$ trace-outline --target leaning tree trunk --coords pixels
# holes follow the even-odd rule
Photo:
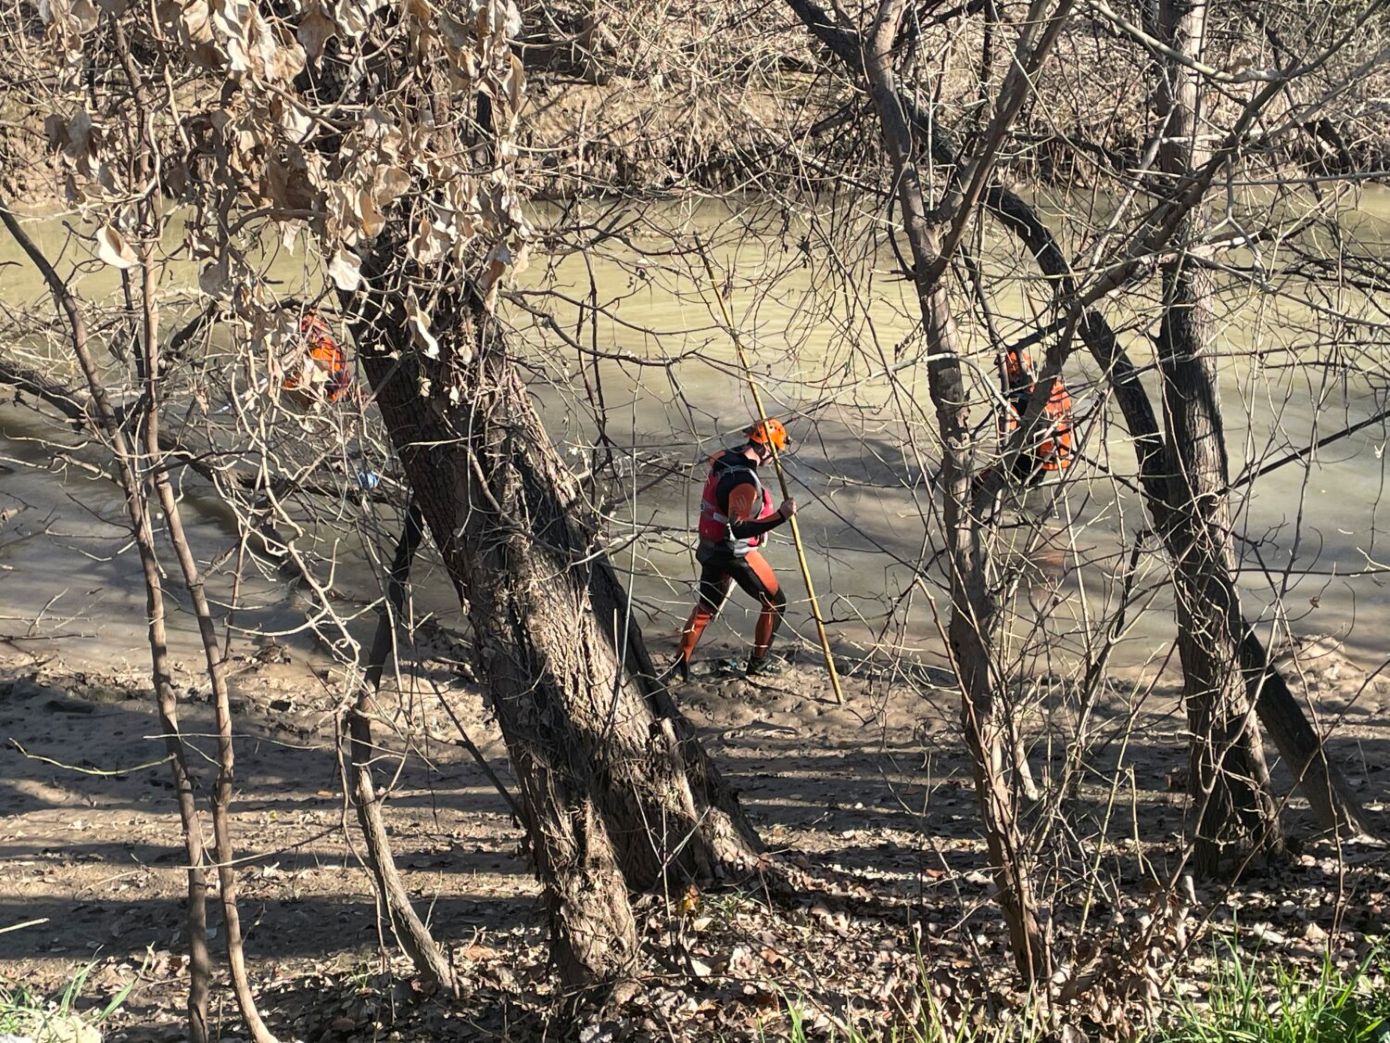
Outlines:
[[[1189,781],[1194,802],[1194,865],[1199,874],[1210,876],[1240,865],[1260,851],[1280,846],[1278,812],[1269,790],[1268,773],[1241,665],[1243,636],[1238,595],[1233,585],[1230,525],[1225,493],[1227,469],[1215,368],[1205,348],[1205,279],[1184,259],[1178,259],[1164,272],[1165,310],[1158,346],[1168,433],[1168,455],[1174,469],[1169,479],[1168,513],[1171,527],[1164,534],[1173,558],[1179,650],[1191,737]]]
[[[951,610],[948,635],[950,651],[962,692],[962,718],[993,872],[1015,959],[1030,984],[1043,972],[1045,955],[1018,819],[1016,798],[1004,771],[1004,729],[994,691],[996,683],[991,644],[998,609],[988,583],[988,552],[971,501],[970,428],[958,341],[943,279],[933,274],[941,249],[927,217],[924,196],[916,168],[911,131],[899,103],[893,67],[892,44],[904,9],[903,0],[883,0],[864,58],[866,74],[894,173],[895,187],[914,264],[913,272],[929,355],[928,380],[943,449],[940,483],[944,494],[943,516],[950,574]]]
[[[477,666],[487,688],[514,767],[539,875],[546,891],[552,930],[552,957],[562,981],[573,988],[615,983],[628,976],[639,945],[624,878],[596,797],[599,789],[579,729],[602,729],[606,708],[598,701],[605,687],[590,673],[598,640],[577,630],[580,601],[569,562],[557,560],[543,527],[528,516],[523,472],[531,469],[519,457],[528,450],[511,434],[512,409],[526,399],[514,376],[480,358],[472,365],[478,390],[473,408],[454,411],[422,398],[408,345],[397,362],[382,351],[364,351],[363,360],[386,425],[406,469],[408,481],[472,622]],[[390,328],[355,329],[358,344],[375,345],[390,337]],[[552,496],[546,520],[556,524]]]
[[[355,299],[353,330],[388,431],[404,465],[409,485],[470,618],[477,664],[513,762],[540,874],[550,901],[556,958],[563,977],[572,984],[615,981],[626,972],[637,947],[626,886],[646,888],[666,878],[707,879],[729,865],[750,866],[760,847],[733,797],[658,690],[621,590],[587,523],[579,487],[548,440],[519,375],[507,356],[499,328],[474,299],[445,301],[434,310],[442,357],[427,360],[412,345],[400,294],[376,293]],[[402,250],[389,234],[379,239],[364,268],[371,286],[387,286]]]
[[[1269,790],[1268,773],[1241,667],[1243,629],[1234,578],[1227,492],[1229,477],[1215,362],[1209,353],[1211,276],[1186,252],[1199,230],[1195,207],[1177,228],[1178,250],[1161,268],[1164,310],[1157,346],[1167,433],[1169,529],[1164,535],[1172,551],[1180,652],[1191,741],[1189,782],[1194,802],[1194,865],[1199,874],[1210,876],[1240,866],[1258,853],[1281,846],[1277,809]],[[1166,120],[1158,158],[1160,167],[1177,184],[1207,157],[1198,142],[1199,79],[1195,71],[1175,57],[1165,64],[1159,107]],[[1204,0],[1165,0],[1160,9],[1161,28],[1174,56],[1201,54],[1206,10]]]

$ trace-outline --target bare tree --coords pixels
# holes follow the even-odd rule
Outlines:
[[[1320,741],[1281,674],[1271,662],[1253,627],[1241,620],[1239,650],[1240,673],[1262,723],[1294,770],[1294,776],[1325,828],[1362,828],[1364,822],[1346,785],[1326,758]],[[1169,489],[1170,467],[1156,410],[1115,332],[1094,303],[1085,303],[1070,321],[1114,389],[1115,400],[1131,433],[1144,499],[1172,559],[1191,561],[1202,549],[1179,536],[1186,524],[1173,513]],[[1019,240],[1049,280],[1057,307],[1064,312],[1080,297],[1073,269],[1056,237],[1030,204],[1016,192],[998,183],[985,186],[981,196],[982,208]],[[807,0],[791,0],[791,5],[806,26],[854,75],[863,76],[865,47],[859,36]],[[952,171],[963,165],[952,142],[952,129],[940,114],[927,114],[913,98],[899,92],[899,103],[922,139],[922,147],[941,170]],[[1171,237],[1203,197],[1179,181],[1155,225]],[[1034,408],[1017,433],[1014,451],[1035,436],[1044,411]],[[1071,343],[1063,336],[1048,353],[1049,370],[1060,373]],[[981,508],[998,493],[1005,466],[976,490]],[[1242,114],[1243,127],[1275,96],[1273,90],[1262,90]],[[1207,185],[1220,167],[1219,159],[1197,165],[1193,178]],[[1244,137],[1225,140],[1221,150],[1228,156]],[[1320,62],[1310,59],[1297,68],[1315,69]],[[1059,320],[1047,335],[1067,326],[1067,320]],[[1049,381],[1039,379],[1041,400]],[[1209,568],[1219,571],[1228,567],[1213,562]],[[1180,493],[1174,494],[1181,503],[1192,502]],[[1024,339],[1037,343],[1042,335]]]
[[[662,693],[641,647],[641,635],[588,525],[579,487],[559,461],[501,344],[500,331],[476,300],[437,326],[447,351],[438,367],[410,352],[401,293],[385,294],[385,308],[364,294],[355,327],[358,343],[374,345],[364,362],[426,521],[473,620],[477,661],[512,757],[542,879],[550,897],[557,963],[571,984],[612,981],[626,973],[637,944],[623,884],[647,888],[666,877],[708,879],[730,867],[749,867],[759,847],[735,801]],[[426,381],[467,380],[466,410],[418,395]],[[396,249],[383,244],[380,262],[395,269]],[[365,267],[372,286],[390,283],[372,270],[375,254]]]
[[[1178,637],[1192,740],[1190,781],[1195,802],[1195,865],[1207,877],[1244,864],[1257,852],[1281,850],[1282,839],[1263,754],[1241,669],[1242,624],[1239,600],[1232,581],[1230,520],[1225,495],[1230,479],[1214,360],[1210,357],[1210,275],[1189,253],[1200,234],[1195,207],[1182,216],[1173,232],[1177,247],[1162,267],[1163,311],[1157,346],[1167,432],[1169,542],[1176,576]],[[1171,48],[1159,90],[1158,166],[1179,185],[1211,157],[1199,140],[1203,110],[1199,76],[1188,63],[1201,61],[1207,6],[1202,0],[1164,0],[1159,11],[1160,38]]]
[[[943,523],[949,564],[951,603],[948,640],[962,693],[962,714],[990,855],[1016,959],[1030,984],[1045,971],[1047,958],[1023,850],[1016,797],[1004,771],[1005,729],[997,700],[1000,681],[991,645],[998,609],[989,578],[990,564],[985,532],[974,504],[974,454],[958,343],[943,276],[986,182],[993,158],[1024,95],[1023,69],[1040,63],[1055,39],[1055,28],[1065,18],[1065,3],[1054,13],[1050,31],[1020,43],[1019,73],[1002,88],[991,129],[976,159],[971,181],[960,186],[939,232],[929,223],[911,125],[901,104],[894,71],[894,43],[900,30],[905,4],[884,0],[866,40],[865,69],[893,168],[896,193],[913,262],[912,268],[929,356],[928,378],[944,453],[939,480],[944,497]]]
[[[95,421],[110,445],[140,561],[146,599],[152,680],[180,817],[187,868],[187,902],[185,928],[190,978],[187,1008],[189,1038],[197,1043],[209,1040],[208,1005],[210,978],[206,917],[207,884],[202,829],[197,812],[195,782],[191,773],[178,719],[177,697],[170,667],[162,578],[151,520],[149,490],[141,474],[138,455],[118,421],[89,348],[87,328],[81,310],[65,283],[15,218],[4,201],[0,199],[0,219],[42,275],[69,327],[70,346],[83,374],[96,414]]]

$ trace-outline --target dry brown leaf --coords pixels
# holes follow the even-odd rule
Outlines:
[[[514,116],[520,111],[525,82],[525,71],[521,60],[514,52],[509,54],[510,62],[510,67],[504,80],[503,85],[508,97],[510,113]]]
[[[449,244],[449,239],[444,229],[426,215],[422,215],[417,221],[416,232],[408,245],[408,250],[412,259],[421,266],[429,266],[441,259]]]
[[[322,56],[327,41],[335,35],[337,30],[333,21],[327,17],[322,8],[316,5],[308,8],[302,16],[296,29],[296,37],[304,49],[309,60],[316,61]]]
[[[358,193],[357,210],[361,218],[359,227],[362,234],[368,238],[373,238],[379,234],[384,226],[385,220],[383,213],[379,208],[373,193],[367,189],[363,189]]]
[[[344,291],[353,291],[361,285],[362,279],[360,268],[360,259],[351,251],[345,248],[340,248],[333,257],[328,266],[327,272],[337,288]]]
[[[86,34],[96,28],[99,18],[99,13],[94,5],[88,0],[73,0],[70,10],[70,14],[74,21],[78,32]]]
[[[205,0],[191,0],[182,6],[179,16],[180,25],[188,43],[196,46],[213,43],[211,20],[211,13]]]
[[[375,195],[377,204],[383,208],[388,207],[409,189],[411,180],[406,170],[397,166],[386,166],[377,171],[375,179],[376,184]]]
[[[121,270],[127,270],[137,265],[138,259],[122,234],[109,224],[104,224],[96,231],[97,256],[106,264]]]
[[[407,297],[405,309],[413,340],[427,358],[436,359],[440,356],[439,344],[430,331],[430,322],[428,314],[422,309],[414,293],[410,293]]]

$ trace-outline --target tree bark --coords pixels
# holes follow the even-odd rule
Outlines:
[[[549,442],[518,374],[506,354],[499,329],[476,300],[444,301],[434,311],[443,357],[428,361],[411,345],[400,293],[378,291],[353,299],[353,330],[369,380],[416,500],[472,623],[476,660],[517,774],[526,821],[551,909],[555,959],[569,985],[617,982],[627,973],[637,945],[626,887],[647,888],[668,877],[693,881],[756,863],[760,846],[733,796],[709,763],[658,685],[618,582],[594,538],[578,486]],[[400,250],[389,233],[378,240],[363,267],[371,287],[390,287]]]
[[[1194,802],[1194,867],[1200,875],[1215,876],[1240,867],[1260,853],[1282,847],[1277,810],[1269,788],[1268,773],[1241,667],[1243,628],[1233,577],[1233,556],[1227,495],[1229,474],[1216,366],[1209,350],[1211,276],[1193,261],[1186,248],[1200,233],[1196,208],[1177,227],[1179,249],[1162,267],[1164,312],[1156,345],[1167,429],[1169,545],[1174,571],[1179,649],[1191,739],[1189,781]],[[1199,137],[1200,84],[1197,73],[1174,59],[1164,64],[1158,106],[1167,123],[1158,156],[1160,169],[1178,179],[1206,159]],[[1161,31],[1175,53],[1200,58],[1205,28],[1205,0],[1163,0],[1160,6]]]

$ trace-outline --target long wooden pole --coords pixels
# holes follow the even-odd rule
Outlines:
[[[842,705],[845,699],[818,601],[803,544],[797,517],[794,513],[789,519],[790,529],[836,703]],[[712,265],[702,243],[697,236],[696,246],[708,276],[722,315],[723,321],[732,341],[752,397],[759,423],[768,421],[760,390],[753,376],[742,342],[724,295],[721,291]],[[770,438],[767,443],[771,451],[775,470],[783,499],[791,498],[777,446]]]

